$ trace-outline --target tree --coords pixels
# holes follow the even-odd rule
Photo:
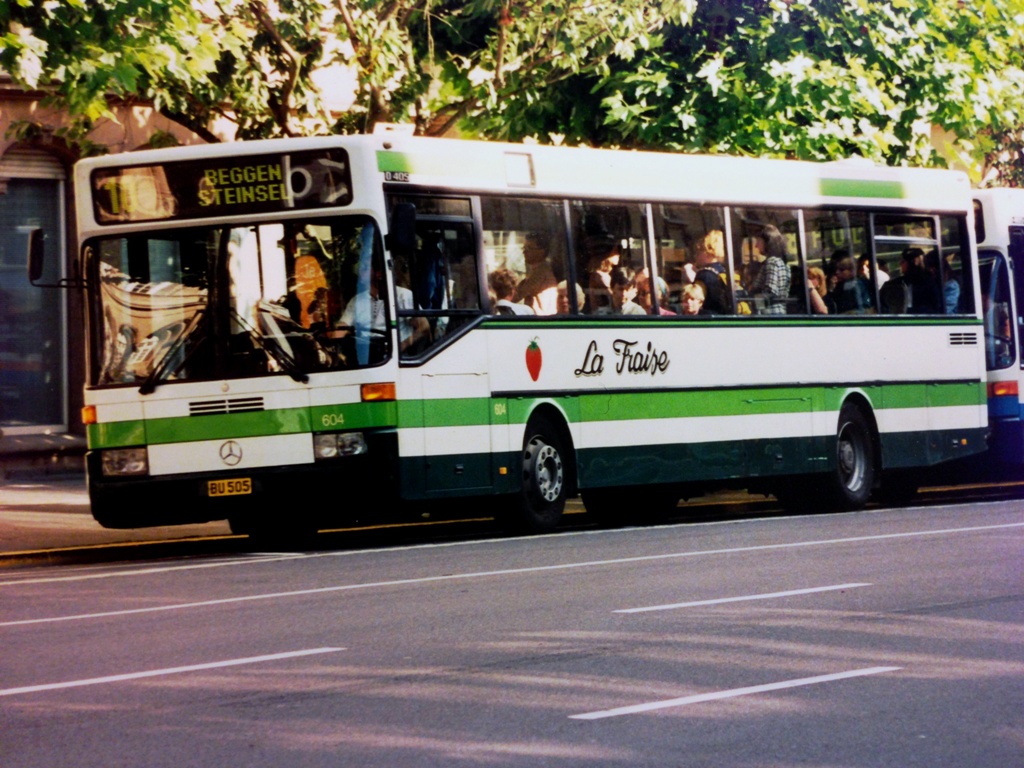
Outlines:
[[[149,99],[166,108],[168,83],[199,83],[214,75],[223,50],[239,47],[237,38],[220,30],[201,17],[189,0],[47,0],[11,0],[0,7],[0,29],[7,30],[0,38],[0,66],[18,83],[30,89],[42,88],[72,115],[73,123],[63,131],[72,140],[80,138],[95,121],[110,114],[108,99],[132,100]]]
[[[697,0],[333,0],[48,0],[14,0],[0,11],[0,23],[8,29],[0,55],[0,65],[22,84],[34,88],[46,85],[77,119],[72,133],[87,131],[92,122],[108,112],[109,97],[150,99],[163,113],[211,140],[210,123],[217,117],[235,121],[239,138],[369,130],[378,120],[414,121],[421,133],[441,133],[471,114],[496,109],[516,98],[539,99],[546,88],[580,72],[606,72],[608,58],[646,45],[651,32],[671,20],[685,25]],[[357,73],[356,103],[338,120],[327,111],[320,84],[341,66]]]
[[[209,139],[215,118],[232,120],[238,138],[367,131],[378,121],[413,122],[419,133],[438,134],[457,128],[466,134],[496,138],[822,159],[860,155],[890,164],[965,165],[977,182],[995,168],[1001,182],[1024,183],[1024,0],[606,0],[46,0],[10,0],[0,11],[3,35],[0,65],[27,87],[45,86],[76,115],[79,134],[107,110],[109,97],[150,99],[160,111]],[[341,68],[355,74],[354,103],[341,115],[329,108],[323,89]]]
[[[605,141],[626,145],[668,147],[684,150],[827,159],[858,155],[890,164],[966,166],[978,182],[992,164],[1021,169],[1024,120],[1024,1],[1012,0],[901,0],[882,4],[865,0],[736,0],[702,4],[692,27],[668,29],[663,43],[591,86],[604,114]]]

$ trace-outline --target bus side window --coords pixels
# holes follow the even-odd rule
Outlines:
[[[875,214],[873,231],[875,249],[880,261],[885,257],[891,278],[880,288],[881,310],[889,314],[954,314],[959,306],[960,285],[954,272],[946,262],[947,251],[942,247],[936,226],[939,221],[938,216]],[[957,234],[950,236],[949,254],[963,246],[963,233],[954,219],[940,226],[952,226]]]
[[[713,252],[724,248],[724,208],[713,206],[655,204],[652,209],[654,225],[654,239],[657,249],[657,262],[658,284],[656,289],[660,314],[672,313],[678,315],[684,313],[683,290],[697,279],[696,257],[705,250]],[[720,293],[727,296],[727,283],[718,276],[721,287]],[[701,307],[701,313],[713,313],[713,300],[707,308]],[[724,249],[721,255],[724,263]]]
[[[523,316],[546,316],[571,313],[572,309],[567,284],[572,280],[568,265],[563,203],[559,201],[503,197],[483,197],[481,201],[484,249],[483,263],[488,279],[488,288],[495,294],[490,297],[490,310],[493,314]]]
[[[650,259],[646,221],[646,206],[636,203],[595,203],[587,201],[575,201],[570,204],[577,279],[584,292],[584,304],[581,311],[587,314],[647,314],[649,310],[634,302],[637,280],[650,275]],[[634,297],[620,300],[622,293],[613,293],[613,283],[620,286],[628,285],[634,293]]]
[[[806,241],[808,293],[811,315],[850,315],[873,314],[876,310],[877,289],[888,280],[883,253],[879,252],[877,261],[872,259],[867,213],[862,210],[805,210],[804,221]]]
[[[963,254],[970,254],[969,242],[967,238],[967,222],[961,217],[946,216],[940,219],[941,258],[940,262],[944,309],[945,314],[973,314],[975,309],[973,286],[970,278],[972,271]]]
[[[806,314],[806,298],[804,274],[800,254],[798,212],[793,210],[732,208],[733,263],[736,270],[733,274],[734,289],[752,314],[769,315]]]

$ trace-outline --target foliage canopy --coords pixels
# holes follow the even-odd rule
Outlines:
[[[1020,151],[1024,140],[1024,0],[632,0],[10,0],[0,8],[0,66],[27,88],[45,88],[76,117],[70,135],[80,136],[109,111],[109,98],[150,101],[163,113],[212,141],[215,119],[232,121],[238,138],[366,131],[379,121],[414,122],[419,133],[436,134],[452,130],[485,137],[825,159],[857,154],[890,164],[967,165],[977,181],[991,166],[1000,168],[1002,182],[1024,183]],[[341,72],[354,74],[354,102],[341,112],[326,98]]]

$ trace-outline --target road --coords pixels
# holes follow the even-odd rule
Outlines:
[[[844,514],[756,519],[615,530],[578,530],[545,537],[488,539],[358,550],[197,556],[114,564],[22,568],[0,574],[0,766],[289,766],[830,766],[1007,766],[1024,764],[1024,521],[1019,502],[1002,501]]]

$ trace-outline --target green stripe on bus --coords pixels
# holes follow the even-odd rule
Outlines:
[[[410,157],[402,153],[383,151],[377,151],[377,157],[378,171],[382,173],[389,172],[404,173],[408,173],[412,172],[413,168]]]
[[[875,388],[865,387],[865,391],[881,390],[881,406],[885,408],[909,408],[926,406],[931,407],[973,406],[986,403],[986,388],[983,382],[962,382],[950,384],[921,384],[891,385]]]
[[[821,178],[819,185],[820,195],[827,197],[885,198],[892,199],[901,199],[906,196],[903,183],[894,181],[864,180],[833,178]]]
[[[311,419],[314,431],[345,431],[350,430],[394,427],[398,422],[398,411],[397,402],[384,402],[352,403],[336,405],[316,406],[311,409]]]
[[[485,425],[491,423],[492,403],[497,401],[490,398],[452,398],[448,399],[414,400],[398,401],[398,424],[404,428],[419,428]]]
[[[89,448],[95,449],[148,444],[165,444],[203,440],[290,434],[314,431],[336,431],[375,428],[392,428],[398,423],[396,402],[381,402],[377,403],[356,403],[332,406],[264,411],[260,412],[156,419],[90,425],[88,432]]]
[[[584,394],[580,396],[580,415],[582,421],[591,422],[661,418],[692,415],[707,416],[720,416],[808,412],[814,410],[811,399],[816,395],[820,403],[820,389],[781,389],[679,392]]]
[[[146,433],[144,420],[92,424],[87,426],[87,441],[90,449],[95,450],[110,447],[138,446],[146,444]]]
[[[164,444],[219,439],[301,433],[311,431],[309,412],[307,408],[297,408],[235,414],[207,415],[198,417],[153,419],[146,422],[147,439],[150,444]]]
[[[525,423],[538,406],[547,401],[563,411],[570,423],[656,419],[695,416],[747,416],[837,411],[852,388],[864,392],[877,410],[979,406],[986,402],[985,384],[979,382],[891,384],[855,387],[821,385],[817,386],[684,391],[581,392],[574,396],[490,398],[461,398],[349,404],[235,414],[156,419],[90,425],[87,433],[91,449],[148,444],[166,444],[192,441],[300,433],[313,431],[400,427],[404,429],[484,426],[494,423]],[[491,418],[501,410],[501,419]]]
[[[985,386],[982,382],[920,383],[867,386],[821,386],[684,391],[579,392],[576,396],[487,398],[459,398],[399,402],[398,425],[404,429],[487,425],[499,420],[491,418],[496,408],[507,407],[507,417],[500,418],[500,423],[524,423],[541,403],[551,402],[564,412],[571,423],[650,419],[693,416],[737,416],[837,411],[851,390],[864,391],[877,410],[929,407],[981,406],[986,402]]]

